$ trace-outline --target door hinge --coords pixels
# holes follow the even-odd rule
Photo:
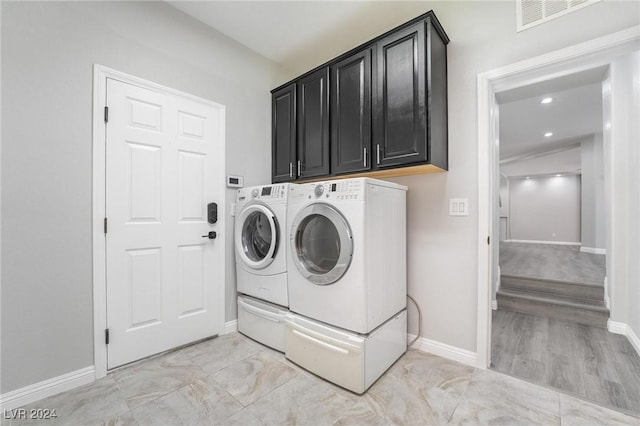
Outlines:
[[[104,234],[107,234],[107,218],[104,218]]]
[[[487,244],[490,245],[490,236],[488,236],[487,239]]]
[[[106,124],[109,120],[108,121],[109,115],[109,108],[110,107],[106,106],[104,108],[104,120]]]
[[[105,344],[108,345],[109,343],[109,329],[107,329],[109,328],[105,329]]]

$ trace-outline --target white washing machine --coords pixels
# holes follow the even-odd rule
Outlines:
[[[235,209],[235,230],[234,234],[236,261],[237,283],[237,292],[276,304],[284,307],[288,307],[287,274],[287,257],[288,235],[286,229],[287,202],[290,184],[274,184],[239,189],[237,195]]]
[[[390,182],[366,178],[355,178],[297,185],[289,191],[288,223],[289,237],[289,310],[305,317],[360,334],[367,334],[406,308],[406,187]]]

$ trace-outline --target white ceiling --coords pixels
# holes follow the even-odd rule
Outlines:
[[[500,123],[500,156],[502,160],[531,153],[554,149],[570,140],[593,134],[602,131],[602,91],[600,83],[550,93],[544,93],[533,97],[506,103],[500,105],[499,117]],[[540,100],[548,95],[555,100],[549,104],[540,104]],[[546,132],[550,132],[554,135],[550,137],[543,136]]]
[[[538,174],[549,174],[561,172],[575,172],[580,169],[581,160],[580,149],[576,147],[580,141],[602,131],[602,80],[605,75],[603,70],[595,70],[590,72],[570,76],[504,92],[497,96],[499,104],[501,171],[508,176],[518,176]],[[545,97],[551,97],[555,100],[549,104],[541,104],[540,100]],[[543,135],[548,132],[554,133],[550,138]]]
[[[502,164],[500,168],[501,173],[509,177],[544,175],[560,173],[565,174],[579,174],[581,171],[581,149],[579,145],[575,147],[559,152],[538,156],[531,158],[513,162]]]
[[[167,1],[176,8],[202,22],[289,70],[294,75],[303,73],[429,10],[428,4],[417,2],[361,1],[174,1]]]

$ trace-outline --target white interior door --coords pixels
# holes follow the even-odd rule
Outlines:
[[[223,143],[220,129],[223,124],[223,111],[212,106],[173,94],[157,92],[109,78],[107,82],[108,122],[106,126],[106,259],[107,323],[109,338],[107,349],[107,365],[110,369],[220,332],[220,286],[224,285],[218,273],[223,261],[223,247],[216,240],[205,237],[209,232],[222,230],[222,220],[215,224],[208,224],[207,203],[222,202],[219,145]]]

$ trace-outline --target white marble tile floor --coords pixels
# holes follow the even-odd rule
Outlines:
[[[52,421],[33,421],[3,420],[2,425],[19,426],[28,424],[47,425],[313,425],[467,425],[482,424],[519,425],[640,425],[639,419],[542,387],[492,371],[480,370],[415,350],[410,350],[363,395],[359,396],[331,384],[309,373],[290,362],[281,354],[262,346],[238,333],[232,333],[122,368],[89,385],[42,400],[25,407],[56,409],[58,417]]]

